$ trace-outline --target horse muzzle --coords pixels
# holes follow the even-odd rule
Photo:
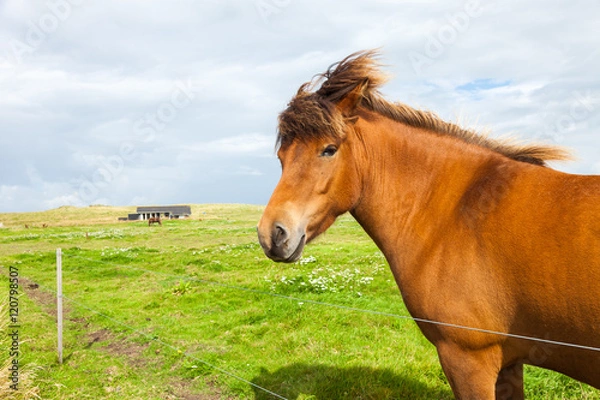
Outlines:
[[[306,234],[303,229],[299,230],[291,231],[283,223],[274,223],[270,229],[265,229],[259,225],[258,230],[258,238],[265,255],[274,261],[281,262],[291,263],[300,259],[306,242]]]

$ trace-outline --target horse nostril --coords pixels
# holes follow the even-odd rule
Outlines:
[[[275,247],[281,247],[283,243],[287,240],[288,236],[288,233],[286,229],[282,225],[278,224],[276,224],[274,229],[273,231],[273,235],[272,240]]]

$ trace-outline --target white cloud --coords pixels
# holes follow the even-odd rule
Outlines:
[[[237,175],[256,176],[260,176],[265,175],[258,169],[247,166],[241,166],[236,172],[235,174]]]
[[[249,154],[264,156],[266,154],[273,153],[274,145],[274,137],[256,133],[250,133],[204,142],[195,143],[184,147],[182,151],[195,155],[200,154],[207,154],[213,156],[220,156],[218,155],[231,156]]]

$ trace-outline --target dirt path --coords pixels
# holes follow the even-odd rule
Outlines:
[[[66,300],[63,309],[64,318],[83,327],[86,332],[86,342],[84,349],[88,350],[93,347],[97,350],[104,352],[115,358],[123,360],[134,369],[142,371],[147,370],[148,364],[148,359],[143,352],[149,347],[149,343],[140,344],[135,342],[117,337],[114,333],[107,329],[94,330],[86,318],[72,318],[72,308]],[[185,379],[173,376],[169,381],[169,387],[164,390],[163,399],[168,400],[180,399],[185,400],[234,400],[234,398],[225,396],[210,378],[204,378],[206,387],[210,388],[207,394],[198,394],[193,391],[194,382],[190,379]],[[20,282],[25,294],[41,308],[44,313],[56,318],[57,314],[55,294],[42,290],[38,284],[26,278],[21,277]]]

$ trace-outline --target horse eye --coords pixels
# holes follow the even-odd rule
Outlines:
[[[326,147],[321,154],[321,156],[326,157],[332,157],[337,151],[337,150],[336,146],[332,145],[330,145]]]

